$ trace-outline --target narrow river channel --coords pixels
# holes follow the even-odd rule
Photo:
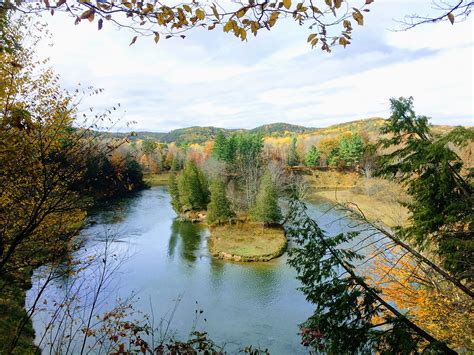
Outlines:
[[[118,258],[122,258],[121,265],[108,284],[107,299],[126,298],[135,293],[134,307],[148,314],[152,313],[157,324],[161,318],[171,319],[169,330],[178,337],[186,338],[192,328],[198,309],[199,319],[196,329],[206,331],[217,344],[225,345],[225,350],[232,354],[244,346],[251,345],[269,349],[272,354],[303,354],[308,352],[300,343],[297,325],[311,315],[313,308],[298,289],[299,283],[295,277],[295,271],[286,264],[286,255],[266,263],[236,263],[219,260],[209,254],[207,246],[208,229],[201,225],[177,221],[170,204],[170,198],[166,188],[158,186],[139,192],[133,197],[115,201],[91,213],[87,226],[82,232],[85,242],[84,248],[93,249],[104,233],[115,234]],[[329,205],[321,201],[310,204],[309,211],[323,229],[332,234],[347,230],[348,221],[344,221],[336,211],[328,211]],[[44,330],[45,320],[40,311],[33,321],[38,340]],[[54,300],[62,291],[61,282],[56,281],[44,297]],[[30,300],[37,290],[34,286],[28,295]],[[175,313],[170,316],[179,298]]]

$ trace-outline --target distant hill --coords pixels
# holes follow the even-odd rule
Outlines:
[[[144,140],[160,141],[161,140],[163,136],[167,135],[169,133],[159,132],[144,131],[140,131],[138,132],[134,132],[134,136],[130,136],[130,132],[126,133],[118,132],[108,132],[112,137],[117,138],[124,138],[128,136],[131,141]]]
[[[221,132],[227,135],[231,132],[240,131],[238,130],[231,130],[222,128],[212,127],[203,127],[196,126],[192,127],[184,128],[173,130],[161,137],[160,142],[167,143],[175,142],[177,144],[187,143],[191,144],[196,143],[200,144],[213,139]]]
[[[285,135],[297,133],[297,134],[313,132],[316,128],[310,128],[302,126],[285,123],[271,123],[273,124],[268,124],[260,126],[250,130],[250,132],[261,133],[265,136],[274,135]]]
[[[313,134],[324,136],[337,136],[342,133],[348,131],[355,133],[356,132],[365,132],[369,137],[373,137],[377,136],[380,129],[385,123],[385,119],[381,118],[370,118],[366,119],[363,119],[332,125],[328,127],[316,129]]]
[[[357,132],[364,132],[372,139],[377,139],[379,130],[386,121],[382,118],[367,118],[338,124],[323,128],[314,128],[284,123],[275,123],[263,125],[252,129],[228,129],[209,126],[205,127],[195,126],[173,130],[167,133],[155,132],[136,132],[136,135],[130,138],[132,140],[150,140],[159,141],[163,143],[190,144],[196,143],[199,144],[212,140],[221,132],[227,136],[237,132],[244,132],[261,133],[266,137],[282,137],[295,135],[295,134],[307,136],[336,136],[346,131]],[[435,132],[445,132],[451,130],[452,126],[434,126]],[[121,138],[125,137],[127,133],[111,133],[113,137]]]

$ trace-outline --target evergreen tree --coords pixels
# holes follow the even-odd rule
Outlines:
[[[125,160],[125,169],[124,173],[126,181],[129,185],[129,190],[137,188],[145,185],[143,178],[143,171],[141,166],[136,160],[129,156],[127,156]]]
[[[289,148],[288,155],[288,162],[287,162],[289,166],[295,166],[299,164],[300,160],[296,149],[297,139],[298,138],[294,137],[291,144]]]
[[[173,158],[170,169],[172,172],[176,172],[180,170],[181,169],[181,165],[179,160],[177,156],[175,155]]]
[[[182,211],[197,210],[205,209],[207,205],[209,197],[209,193],[207,185],[207,181],[202,171],[192,161],[188,161],[185,165],[182,173],[177,180],[180,202],[182,207]]]
[[[227,141],[227,140],[222,131],[220,132],[219,132],[215,139],[213,148],[212,153],[212,154],[216,159],[221,160],[225,160]]]
[[[267,224],[277,223],[281,220],[282,216],[281,210],[278,204],[278,193],[273,181],[270,172],[266,171],[263,176],[260,185],[259,191],[256,198],[256,202],[252,209],[251,208],[250,216],[253,221],[258,221]]]
[[[468,146],[474,139],[474,130],[458,127],[445,135],[437,136],[432,133],[427,116],[416,116],[413,107],[413,98],[390,99],[392,114],[380,133],[387,135],[378,142],[388,152],[380,158],[379,174],[400,181],[406,188],[412,199],[407,205],[410,212],[410,225],[397,231],[399,237],[411,240],[419,249],[430,248],[440,256],[446,269],[472,282],[474,278],[474,253],[473,232],[474,228],[473,197],[473,170],[464,168],[464,163],[453,147],[458,149]]]
[[[333,167],[338,167],[340,164],[340,160],[341,162],[339,147],[335,147],[337,148],[333,148],[329,153],[327,157],[327,162],[328,166]]]
[[[229,164],[233,164],[235,162],[237,147],[237,142],[236,137],[237,136],[233,135],[227,139],[224,147],[223,158],[224,161]]]
[[[349,137],[343,137],[340,142],[339,153],[341,158],[346,166],[355,166],[360,162],[363,155],[364,150],[364,146],[362,138],[357,133]]]
[[[178,214],[182,212],[182,207],[180,199],[179,191],[176,176],[173,174],[170,179],[169,184],[169,191],[171,198],[171,202],[172,206],[176,213],[178,213]]]
[[[217,179],[212,182],[210,189],[211,196],[210,198],[210,202],[207,207],[207,219],[208,223],[223,222],[234,216],[234,213],[231,208],[230,202],[226,196],[225,187],[224,183],[219,179]]]
[[[320,156],[318,151],[314,145],[312,145],[309,150],[305,158],[305,162],[306,166],[313,167],[318,166],[320,162]]]

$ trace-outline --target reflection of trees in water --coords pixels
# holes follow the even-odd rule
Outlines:
[[[226,263],[222,260],[211,256],[210,259],[210,274],[211,278],[210,279],[212,283],[214,288],[219,288],[224,280],[225,264]]]
[[[121,197],[103,201],[98,203],[95,207],[91,208],[88,212],[89,216],[89,221],[93,224],[116,224],[122,222],[127,215],[136,204],[139,193],[134,193],[129,196]]]
[[[176,219],[172,221],[171,229],[171,233],[168,246],[168,255],[173,256],[178,240],[180,241],[180,253],[182,258],[187,261],[191,262],[195,262],[197,258],[197,254],[200,248],[201,242],[201,237],[203,226],[189,222],[183,222]]]
[[[278,269],[273,265],[260,265],[257,264],[253,265],[249,265],[248,271],[244,280],[245,284],[244,286],[252,293],[252,297],[263,300],[268,301],[272,300],[279,289],[280,279]]]

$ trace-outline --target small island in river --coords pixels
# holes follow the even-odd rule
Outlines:
[[[180,218],[195,222],[205,222],[210,226],[211,235],[208,243],[211,254],[222,259],[238,261],[267,261],[283,254],[286,248],[287,242],[284,231],[280,223],[283,218],[278,201],[284,185],[282,178],[285,174],[282,165],[264,165],[262,157],[263,139],[259,134],[234,135],[228,139],[221,134],[214,144],[213,150],[215,169],[205,169],[193,160],[186,160],[180,170],[169,178],[169,191],[173,208]]]
[[[286,251],[287,241],[283,228],[278,226],[270,227],[265,227],[261,224],[253,223],[237,223],[215,226],[211,227],[211,235],[208,242],[209,249],[212,255],[223,259],[242,262],[263,261],[268,261],[282,255]]]

